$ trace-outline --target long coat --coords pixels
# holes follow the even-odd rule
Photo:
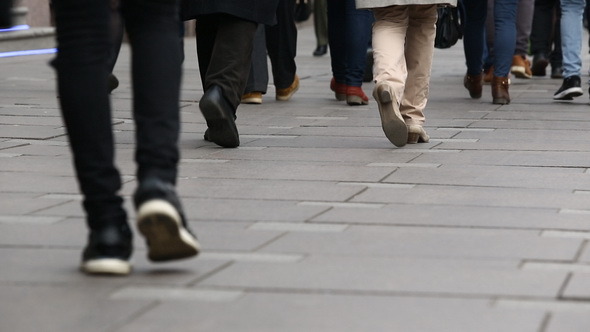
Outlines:
[[[276,24],[276,12],[278,4],[278,0],[182,0],[181,5],[181,15],[184,20],[193,19],[201,15],[221,13],[229,14],[247,20],[270,25]]]
[[[457,0],[356,0],[356,5],[357,9],[366,9],[384,7],[395,5],[420,5],[443,4],[448,4],[454,6],[457,4]]]

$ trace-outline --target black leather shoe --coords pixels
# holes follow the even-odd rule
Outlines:
[[[322,56],[326,54],[327,52],[327,45],[319,45],[321,46],[317,46],[317,47],[313,53],[314,56]]]
[[[544,53],[538,53],[533,56],[533,61],[532,65],[531,70],[533,76],[545,76],[546,74],[545,70],[549,63],[549,59],[547,57]]]
[[[126,275],[130,273],[131,269],[131,265],[129,259],[132,253],[132,233],[126,221],[124,222],[103,225],[98,229],[91,229],[88,238],[88,242],[83,252],[82,259],[81,270],[88,274]]]
[[[199,102],[199,106],[202,113],[206,120],[208,128],[207,134],[205,139],[227,148],[234,148],[240,145],[238,131],[235,122],[235,112],[223,96],[220,86],[211,86],[205,93]]]
[[[561,66],[552,66],[551,73],[551,78],[558,79],[562,79],[563,77],[563,67]]]

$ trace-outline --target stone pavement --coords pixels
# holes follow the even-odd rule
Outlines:
[[[312,26],[301,26],[298,61],[301,88],[290,102],[276,102],[272,85],[262,106],[242,105],[237,114],[242,143],[239,149],[223,149],[202,140],[205,124],[197,106],[202,94],[193,41],[187,38],[182,107],[182,154],[179,187],[190,222],[205,249],[197,259],[155,265],[146,260],[143,239],[135,237],[134,273],[128,277],[86,277],[76,270],[87,234],[55,93],[54,73],[47,64],[53,55],[0,58],[0,331],[216,331],[413,331],[590,331],[590,108],[587,94],[570,103],[555,103],[551,98],[561,81],[544,78],[511,81],[512,105],[492,105],[488,86],[481,100],[471,100],[462,86],[464,63],[461,45],[436,52],[426,126],[432,142],[396,148],[383,136],[375,102],[365,107],[350,107],[334,99],[328,87],[331,76],[328,57],[311,57],[315,44]],[[122,82],[113,95],[118,162],[125,179],[123,194],[128,198],[135,188],[133,154],[133,123],[130,111],[129,50],[125,45],[115,72]],[[364,84],[365,91],[371,93],[373,84]]]

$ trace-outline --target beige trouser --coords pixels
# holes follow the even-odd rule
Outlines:
[[[393,6],[373,9],[375,17],[372,44],[374,55],[374,63],[373,72],[375,83],[387,82],[400,105],[400,111],[407,125],[422,125],[425,119],[423,111],[426,106],[431,72],[437,14],[436,5],[409,5],[405,6]]]

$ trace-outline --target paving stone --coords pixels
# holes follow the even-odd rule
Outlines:
[[[517,208],[509,207],[444,205],[428,204],[396,204],[386,204],[382,209],[353,209],[336,207],[312,219],[313,222],[336,223],[402,225],[421,227],[462,227],[499,228],[554,229],[587,230],[589,223],[587,215],[577,214],[561,214],[554,208]]]
[[[590,325],[590,316],[586,313],[577,313],[563,312],[553,313],[550,319],[546,331],[549,332],[582,331],[587,330]]]
[[[421,163],[443,163],[447,165],[457,164],[462,166],[466,165],[521,166],[531,166],[558,167],[565,172],[571,171],[565,167],[588,167],[587,161],[590,159],[590,152],[555,151],[487,151],[464,150],[457,154],[424,154],[411,161]]]
[[[351,226],[343,233],[308,233],[292,232],[280,238],[262,249],[266,252],[308,253],[326,255],[359,255],[373,257],[423,257],[501,259],[538,259],[573,260],[583,240],[540,237],[537,231],[497,230],[471,229],[433,229],[422,227],[383,227]]]
[[[0,312],[2,312],[2,320],[0,324],[1,330],[26,332],[43,331],[53,332],[64,331],[78,331],[99,332],[115,329],[126,324],[129,318],[149,308],[147,301],[113,301],[109,299],[110,293],[114,291],[116,285],[67,284],[57,285],[50,285],[10,284],[0,283]]]
[[[589,311],[590,309],[590,303],[587,302],[590,300],[590,275],[590,271],[586,270],[587,271],[580,271],[574,272],[572,277],[569,281],[562,296],[567,299],[572,300],[579,301],[583,301],[589,305]]]
[[[448,186],[420,185],[410,189],[399,189],[369,188],[354,198],[353,202],[390,203],[423,205],[472,206],[506,207],[527,208],[560,209],[564,208],[583,209],[587,207],[587,200],[579,195],[575,195],[565,189],[533,189],[489,187]]]
[[[570,189],[578,189],[582,190],[590,188],[590,177],[584,173],[585,168],[562,168],[540,167],[533,170],[532,167],[504,166],[500,167],[481,165],[474,166],[462,164],[446,164],[436,168],[401,168],[386,178],[383,182],[428,184],[476,186],[524,188],[531,189],[541,188]]]
[[[489,308],[487,301],[464,299],[385,297],[366,295],[298,294],[249,294],[231,303],[221,303],[194,301],[189,305],[185,302],[167,301],[150,310],[149,315],[144,315],[125,325],[120,331],[158,331],[174,326],[181,320],[203,332],[259,331],[263,332],[280,331],[291,332],[306,331],[348,331],[352,332],[375,331],[438,331],[442,332],[467,331],[536,331],[540,325],[544,314],[540,311],[525,310],[515,311]]]

